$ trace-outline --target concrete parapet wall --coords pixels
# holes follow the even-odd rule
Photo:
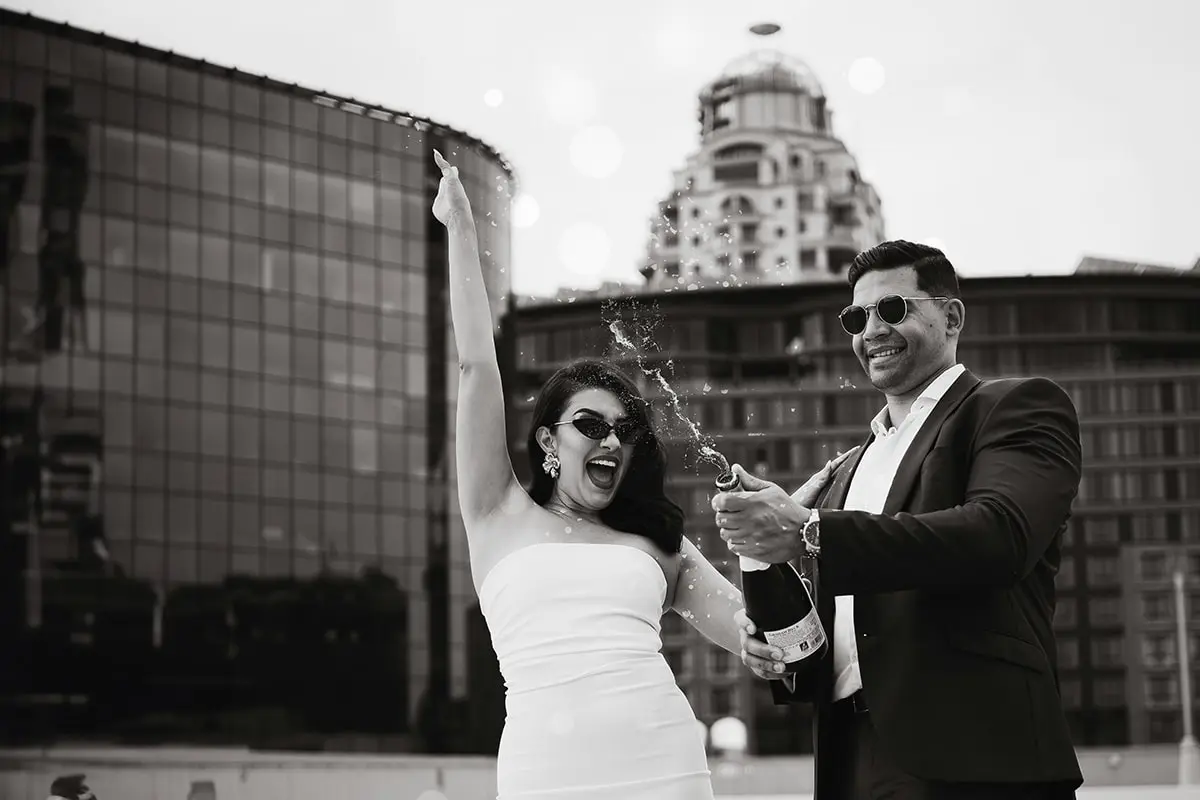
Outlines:
[[[58,747],[50,749],[0,749],[0,800],[44,800],[55,777],[81,772],[100,800],[325,800],[332,797],[352,797],[358,800],[495,800],[495,759],[486,757],[428,756],[395,756],[277,753],[191,748],[83,748]],[[1172,788],[1178,774],[1178,747],[1162,747],[1083,751],[1079,754],[1086,781],[1080,798],[1123,798],[1130,795],[1119,787],[1141,787],[1139,797],[1169,798],[1186,796],[1186,790]],[[754,800],[764,797],[804,799],[812,792],[812,759],[808,757],[781,757],[712,762],[713,782],[718,796]]]

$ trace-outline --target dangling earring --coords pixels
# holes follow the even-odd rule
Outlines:
[[[558,478],[559,470],[561,465],[559,460],[555,454],[551,452],[546,452],[542,465],[543,470],[553,479]]]

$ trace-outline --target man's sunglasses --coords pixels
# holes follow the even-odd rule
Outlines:
[[[579,417],[574,419],[554,423],[550,427],[557,427],[562,425],[571,424],[581,433],[588,438],[597,441],[602,441],[608,437],[609,433],[615,431],[618,439],[624,444],[636,444],[647,431],[638,421],[631,419],[623,419],[614,424],[610,424],[605,420],[593,417]]]
[[[888,295],[876,301],[877,303],[864,306],[856,305],[848,306],[839,313],[839,321],[848,335],[859,335],[865,330],[871,310],[874,308],[881,322],[892,326],[900,324],[909,315],[909,301],[948,300],[953,298],[944,296],[926,297],[908,297],[897,295]]]

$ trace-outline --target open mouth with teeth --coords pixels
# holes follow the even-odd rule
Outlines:
[[[869,351],[868,358],[869,363],[873,365],[885,363],[898,356],[907,348],[903,346],[889,346]]]
[[[608,457],[599,457],[589,460],[585,465],[586,474],[593,484],[602,489],[610,489],[615,485],[618,471],[619,464],[615,459]]]

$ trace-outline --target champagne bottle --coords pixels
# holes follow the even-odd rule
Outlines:
[[[784,672],[797,674],[798,678],[814,670],[829,647],[826,634],[817,612],[809,582],[800,576],[791,564],[770,564],[740,555],[742,593],[747,615],[757,628],[754,637],[783,651]],[[740,479],[730,471],[718,476],[715,482],[718,491],[732,491],[740,489]]]

